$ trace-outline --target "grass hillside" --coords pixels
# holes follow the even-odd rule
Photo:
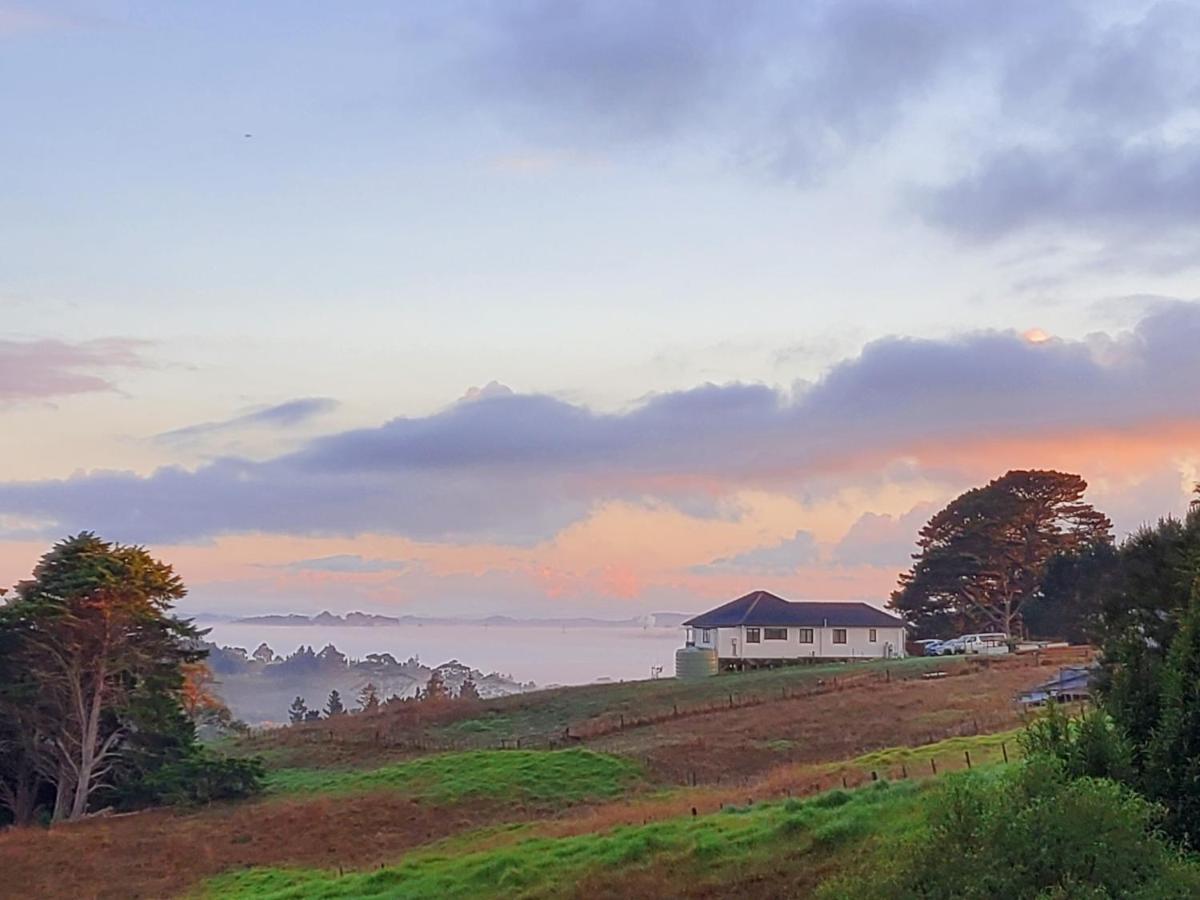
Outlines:
[[[269,732],[223,749],[264,755],[268,769],[267,792],[253,801],[95,819],[75,826],[0,834],[0,866],[26,896],[107,898],[246,897],[664,896],[726,896],[801,896],[869,845],[882,830],[900,830],[935,767],[940,774],[1001,760],[1021,719],[1012,697],[1057,669],[1025,658],[990,662],[927,660],[792,669],[722,676],[691,684],[665,680],[547,691],[495,700],[393,709]],[[539,743],[532,736],[559,735],[569,728],[573,739]],[[443,749],[454,735],[474,735],[458,749]],[[872,788],[873,780],[908,778],[907,782]],[[933,668],[945,674],[935,680],[920,677]],[[802,798],[837,788],[813,803]]]
[[[893,836],[914,822],[920,786],[913,782],[894,785],[880,781],[872,787],[850,792],[837,790],[807,800],[729,808],[720,813],[672,820],[559,839],[529,838],[507,846],[482,850],[434,851],[416,854],[401,864],[370,872],[341,874],[318,870],[259,869],[216,878],[203,887],[202,896],[232,900],[303,900],[307,898],[407,898],[425,900],[457,898],[574,896],[585,893],[581,885],[616,887],[628,881],[643,889],[655,882],[661,892],[690,891],[701,893],[739,881],[768,875],[790,891],[817,885],[820,876],[836,870],[839,861],[852,857],[871,836],[887,832]]]
[[[641,781],[640,768],[630,761],[584,749],[557,751],[474,751],[439,754],[372,769],[361,770],[281,769],[268,775],[267,790],[274,794],[301,793],[345,793],[393,790],[402,792],[407,796],[440,803],[452,803],[475,798],[493,798],[564,805],[617,796]]]

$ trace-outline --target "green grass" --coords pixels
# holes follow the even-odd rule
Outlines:
[[[789,666],[777,669],[725,674],[695,681],[682,681],[672,678],[551,689],[486,701],[478,715],[434,728],[430,732],[447,740],[509,741],[561,735],[569,725],[578,725],[595,718],[641,717],[670,713],[676,706],[681,712],[708,704],[725,703],[731,694],[736,703],[748,698],[778,699],[785,691],[805,689],[815,682],[887,670],[893,679],[914,678],[929,670],[950,668],[964,664],[966,657],[929,658],[917,657],[905,659]]]
[[[952,760],[956,766],[965,764],[965,752],[971,753],[972,766],[997,762],[1003,759],[1003,744],[1010,760],[1015,760],[1020,754],[1017,737],[1023,729],[1018,728],[1007,731],[971,736],[955,737],[929,744],[913,747],[894,747],[872,752],[851,760],[845,764],[864,769],[887,770],[904,764],[910,767],[919,763],[927,764],[932,759],[939,761]]]
[[[620,879],[636,871],[662,870],[666,888],[674,877],[720,883],[731,874],[758,870],[778,872],[781,866],[803,869],[843,852],[850,854],[861,841],[884,832],[893,835],[920,826],[919,784],[881,782],[867,789],[829,792],[814,799],[727,809],[723,813],[683,818],[567,838],[530,838],[509,846],[459,854],[431,851],[417,852],[398,865],[373,871],[338,874],[321,870],[262,868],[227,874],[207,882],[205,896],[227,900],[298,900],[302,898],[371,898],[404,897],[410,900],[491,897],[550,897],[570,893],[581,878]]]
[[[626,759],[582,749],[554,751],[473,751],[439,754],[368,770],[280,769],[268,775],[267,790],[272,793],[350,793],[393,789],[414,797],[439,802],[452,802],[474,798],[497,798],[544,803],[564,804],[618,796],[641,780],[640,768]]]

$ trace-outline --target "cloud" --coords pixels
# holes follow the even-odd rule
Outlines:
[[[723,144],[725,154],[789,180],[809,181],[814,169],[836,162],[840,154],[877,140],[896,126],[905,103],[928,89],[962,41],[1008,17],[960,3],[824,2],[803,5],[762,0],[733,5],[716,0],[560,3],[545,0],[499,5],[497,14],[482,19],[479,39],[466,56],[476,90],[508,110],[514,123],[544,139],[584,149],[598,145],[693,140]]]
[[[716,559],[706,565],[693,567],[693,574],[708,574],[716,572],[733,572],[749,574],[784,575],[793,573],[801,567],[817,562],[820,556],[814,535],[798,529],[792,537],[770,546],[756,548],[730,557]]]
[[[337,554],[328,556],[294,561],[275,567],[300,572],[357,573],[375,573],[408,571],[412,564],[402,560],[374,558],[366,558],[356,554]]]
[[[1037,227],[1109,241],[1136,232],[1144,242],[1162,228],[1183,229],[1195,238],[1200,152],[1193,112],[1200,94],[1200,8],[1186,3],[974,2],[967,0],[822,0],[801,4],[770,0],[731,4],[715,0],[528,0],[495,5],[476,17],[471,32],[446,26],[468,87],[490,111],[537,143],[583,154],[651,145],[689,156],[715,156],[762,176],[805,185],[855,160],[861,152],[895,141],[902,146],[889,157],[901,200],[929,223],[960,237],[989,241]],[[1198,241],[1172,254],[1170,265],[1184,266]]]
[[[318,438],[289,453],[262,461],[225,457],[191,471],[168,467],[146,476],[117,472],[84,473],[63,480],[0,484],[0,513],[56,523],[59,531],[88,527],[128,540],[179,542],[239,531],[310,535],[400,534],[423,540],[537,542],[610,500],[675,504],[718,502],[745,488],[808,493],[828,481],[945,475],[948,483],[976,477],[971,455],[1004,456],[1003,466],[1036,462],[1045,446],[1117,445],[1137,436],[1154,446],[1166,429],[1183,441],[1200,434],[1200,353],[1200,303],[1154,307],[1129,333],[1031,342],[1016,332],[980,332],[942,340],[894,337],[873,342],[811,383],[784,393],[763,385],[727,384],[656,395],[623,412],[602,413],[549,396],[497,393],[436,412]]]
[[[17,341],[0,339],[0,401],[40,400],[55,397],[116,390],[114,383],[102,373],[119,368],[143,368],[147,365],[138,352],[145,346],[143,342],[128,339],[112,338],[77,343],[49,340]]]
[[[971,239],[990,240],[1029,227],[1059,226],[1068,230],[1116,235],[1125,232],[1185,228],[1195,231],[1200,223],[1200,142],[1173,147],[1162,143],[1134,145],[1098,138],[1048,148],[1014,147],[985,158],[973,173],[926,194],[925,214],[931,222]]]
[[[908,565],[915,550],[918,533],[937,509],[936,504],[921,504],[904,514],[897,516],[867,512],[857,519],[833,550],[833,561],[839,564],[853,566],[861,565],[902,568]]]
[[[337,407],[337,401],[329,398],[299,398],[275,405],[257,409],[225,420],[197,424],[166,432],[156,436],[156,440],[172,443],[189,442],[215,435],[252,428],[290,428],[304,423]]]

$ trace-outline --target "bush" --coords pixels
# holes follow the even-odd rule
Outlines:
[[[925,823],[914,837],[886,845],[859,872],[826,887],[822,896],[852,898],[979,898],[1155,898],[1200,896],[1200,867],[1179,855],[1156,831],[1162,810],[1115,782],[1104,779],[1069,777],[1062,764],[1043,755],[1010,770],[950,778],[927,797]]]
[[[202,804],[220,800],[247,798],[261,792],[265,775],[262,759],[256,757],[242,758],[222,757],[205,750],[201,750],[180,761],[164,766],[147,778],[146,786],[157,798],[159,802],[173,804]]]
[[[1075,719],[1069,718],[1058,704],[1050,703],[1044,714],[1033,720],[1017,739],[1026,757],[1045,756],[1058,761],[1068,777],[1108,778],[1131,785],[1134,771],[1130,744],[1117,729],[1111,717],[1104,710],[1094,709]]]

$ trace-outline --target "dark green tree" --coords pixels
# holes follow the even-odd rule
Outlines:
[[[185,670],[196,668],[205,655],[197,629],[170,614],[174,602],[184,594],[184,586],[169,565],[152,558],[143,548],[106,542],[86,532],[57,543],[41,560],[30,579],[17,585],[14,598],[0,607],[0,804],[9,809],[13,820],[28,820],[31,803],[47,807],[53,820],[80,818],[97,805],[135,806],[162,800],[153,785],[157,771],[190,763],[199,752],[194,723],[185,710]],[[206,771],[210,777],[228,761],[209,756]]]
[[[947,625],[1013,634],[1021,625],[1023,609],[1039,590],[1049,562],[1058,554],[1078,552],[1090,545],[1111,542],[1111,522],[1083,499],[1087,483],[1077,475],[1051,471],[1013,470],[984,486],[964,493],[938,512],[920,532],[913,568],[902,576],[889,604],[915,625],[918,633],[927,634]]]
[[[479,700],[481,697],[477,686],[472,676],[468,675],[462,684],[459,691],[458,698],[462,700]]]
[[[331,718],[345,714],[346,710],[339,692],[335,689],[330,692],[325,708],[325,713],[327,717]]]
[[[1150,739],[1143,781],[1151,794],[1168,808],[1167,827],[1175,835],[1193,847],[1200,846],[1200,581],[1196,582],[1189,607],[1171,647],[1162,676],[1162,691],[1159,706],[1159,721]]]
[[[295,724],[304,721],[308,710],[306,702],[302,697],[297,696],[293,701],[288,711],[290,723]]]
[[[373,682],[368,682],[360,691],[357,698],[359,711],[369,714],[373,714],[379,710],[380,702],[378,694],[378,690]]]
[[[17,585],[16,598],[5,607],[4,626],[15,645],[9,657],[37,686],[35,705],[25,713],[36,716],[36,726],[28,726],[42,737],[48,756],[38,762],[43,774],[54,781],[57,793],[55,818],[77,818],[85,814],[95,792],[112,786],[121,770],[128,767],[130,754],[141,750],[155,752],[149,734],[159,734],[166,718],[177,717],[183,665],[201,659],[204,653],[195,649],[200,634],[188,623],[169,615],[172,606],[186,591],[171,567],[153,558],[143,548],[110,543],[86,532],[60,542],[41,559],[30,580]],[[167,743],[190,745],[186,724],[177,723],[183,732]]]
[[[1104,609],[1104,598],[1110,594],[1119,576],[1120,554],[1117,548],[1109,542],[1099,542],[1088,545],[1073,553],[1059,554],[1050,560],[1038,590],[1026,604],[1022,615],[1028,634],[1037,639],[1064,640],[1078,644],[1094,641],[1103,633],[1102,620]]]

